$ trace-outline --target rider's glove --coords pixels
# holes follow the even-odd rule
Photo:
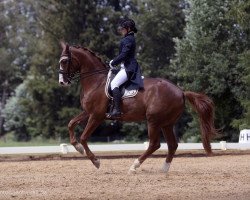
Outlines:
[[[115,68],[116,67],[111,64],[113,61],[112,59],[109,63],[109,67],[112,69],[113,69]]]
[[[123,70],[125,67],[124,63],[121,63],[120,66]]]

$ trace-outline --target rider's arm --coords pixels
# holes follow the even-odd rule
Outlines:
[[[133,45],[131,40],[127,40],[123,41],[122,49],[120,54],[116,57],[113,60],[111,64],[114,66],[115,65],[117,65],[121,63],[122,62],[124,62],[128,55],[132,47],[132,45]]]

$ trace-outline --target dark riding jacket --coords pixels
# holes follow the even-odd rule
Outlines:
[[[119,54],[118,56],[114,58],[111,64],[112,65],[114,66],[119,64],[123,62],[124,64],[127,75],[130,82],[130,87],[129,85],[128,89],[142,89],[143,87],[143,81],[141,77],[141,72],[140,67],[135,57],[136,44],[134,34],[135,33],[131,32],[129,33],[123,37],[120,43]]]

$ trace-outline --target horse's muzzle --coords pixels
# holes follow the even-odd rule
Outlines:
[[[70,85],[70,81],[66,81],[61,73],[60,75],[59,73],[59,84],[63,86],[69,86]]]

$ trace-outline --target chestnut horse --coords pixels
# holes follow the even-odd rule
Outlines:
[[[147,157],[160,148],[160,133],[162,132],[166,140],[168,147],[168,154],[162,168],[164,172],[168,171],[172,160],[178,145],[173,130],[174,126],[184,110],[185,102],[185,98],[189,101],[193,108],[198,114],[199,118],[203,145],[205,150],[208,155],[212,154],[210,142],[211,137],[217,133],[214,127],[214,108],[212,100],[205,95],[189,91],[184,92],[172,83],[165,79],[159,78],[144,78],[144,89],[139,91],[135,97],[122,100],[121,106],[123,114],[119,121],[136,122],[143,121],[147,121],[149,144],[148,148],[139,158],[135,160],[128,172],[135,172],[138,167],[144,162]],[[80,101],[84,111],[71,120],[68,125],[69,130],[70,142],[79,153],[83,154],[85,150],[87,156],[98,169],[100,166],[100,162],[88,147],[87,141],[93,131],[106,119],[106,114],[109,101],[105,94],[105,86],[108,72],[108,68],[96,54],[87,48],[75,46],[69,47],[66,43],[61,43],[62,49],[62,53],[60,59],[59,81],[61,85],[69,85],[71,80],[77,73],[80,77],[80,83],[82,88]],[[80,138],[80,144],[76,139],[74,133],[74,127],[81,122],[88,122]]]

